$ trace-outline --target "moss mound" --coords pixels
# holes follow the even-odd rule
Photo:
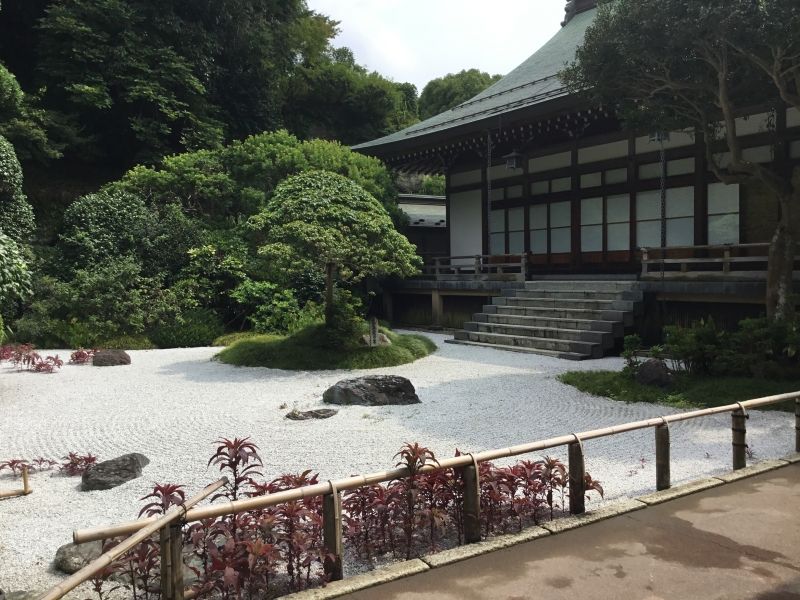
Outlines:
[[[314,325],[289,336],[263,335],[245,338],[235,342],[216,355],[221,362],[239,366],[262,367],[291,370],[373,369],[410,363],[435,351],[437,347],[432,341],[422,335],[401,335],[388,331],[384,331],[391,341],[392,345],[373,348],[355,344],[333,348],[323,325]]]

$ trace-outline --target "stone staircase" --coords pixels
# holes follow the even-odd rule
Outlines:
[[[503,295],[496,297],[458,331],[451,343],[492,347],[520,352],[527,352],[574,360],[599,358],[616,349],[626,330],[633,326],[635,314],[641,305],[642,292],[637,281],[539,280],[526,282],[524,288],[511,288],[503,290]]]

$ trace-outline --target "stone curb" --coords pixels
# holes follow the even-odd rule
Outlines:
[[[715,477],[720,480],[727,483],[740,480],[751,476],[771,471],[791,463],[785,460],[771,460],[755,464],[746,468],[721,475]]]
[[[420,559],[413,559],[383,567],[379,569],[330,583],[325,588],[310,589],[281,597],[289,600],[325,600],[342,596],[382,584],[427,571],[431,568]]]
[[[567,531],[665,502],[777,469],[795,463],[800,463],[800,453],[796,453],[778,460],[765,461],[740,470],[691,482],[665,490],[630,499],[623,499],[586,514],[565,517],[537,526],[527,528],[521,532],[450,549],[437,553],[383,567],[369,572],[331,583],[324,588],[312,589],[284,596],[288,600],[328,600],[475,557]]]
[[[666,490],[656,492],[638,497],[637,499],[647,505],[654,505],[702,491],[725,484],[723,480],[716,477],[711,477],[691,482],[683,485],[672,487]]]
[[[444,566],[523,543],[550,535],[550,531],[540,526],[529,527],[518,533],[506,535],[472,544],[460,546],[432,554],[423,556],[422,560],[432,568]]]
[[[782,460],[786,461],[787,463],[792,464],[800,462],[800,452],[784,457]]]
[[[554,534],[581,527],[617,516],[645,508],[647,505],[639,499],[623,499],[588,513],[560,518],[544,524],[541,526]]]

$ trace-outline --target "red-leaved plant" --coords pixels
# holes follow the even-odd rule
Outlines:
[[[84,365],[89,364],[92,360],[96,352],[96,349],[88,350],[82,348],[78,348],[78,349],[71,353],[69,363],[77,365]]]
[[[62,463],[60,469],[68,476],[78,476],[83,474],[89,467],[97,462],[97,457],[91,454],[91,453],[83,455],[76,452],[69,452],[66,456],[62,457]]]
[[[195,576],[191,588],[196,598],[247,599],[268,598],[326,583],[325,564],[333,558],[323,546],[322,497],[308,496],[301,499],[244,513],[192,523],[184,532],[185,564]],[[440,543],[463,542],[463,481],[453,469],[429,469],[439,464],[431,450],[418,444],[405,444],[395,456],[398,467],[405,467],[407,474],[384,485],[369,485],[343,493],[342,505],[345,542],[356,555],[368,561],[385,554],[407,558],[436,548]],[[567,468],[555,458],[546,457],[539,461],[521,461],[509,466],[480,463],[481,524],[484,535],[518,529],[568,511]],[[298,474],[286,473],[270,481],[257,480],[262,462],[256,445],[248,438],[219,439],[210,462],[227,474],[230,482],[224,496],[230,498],[263,496],[319,484],[319,475],[309,470]],[[156,539],[152,537],[120,559],[115,580],[122,583],[136,600],[148,600],[158,598],[159,550]],[[162,483],[141,499],[149,502],[140,510],[140,516],[159,515],[186,498],[182,486]],[[587,473],[585,481],[587,491],[603,494],[602,486]],[[98,594],[107,594],[100,585]]]

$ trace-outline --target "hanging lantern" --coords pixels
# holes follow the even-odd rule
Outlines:
[[[522,167],[524,156],[520,153],[515,151],[507,155],[503,156],[507,169],[512,170],[521,169]]]

